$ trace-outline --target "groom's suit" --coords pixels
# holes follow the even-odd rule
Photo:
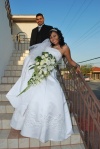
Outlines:
[[[50,26],[44,24],[41,28],[40,32],[39,30],[38,32],[38,27],[37,27],[32,30],[30,42],[30,46],[34,45],[35,44],[43,42],[45,39],[49,38],[49,31],[54,27]]]

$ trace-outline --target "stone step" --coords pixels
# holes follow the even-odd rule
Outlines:
[[[22,70],[23,66],[24,65],[18,65],[20,66],[16,65],[7,65],[6,71],[7,70],[14,70],[19,71],[17,70]]]
[[[9,63],[12,63],[13,62],[13,63],[16,63],[22,61],[23,63],[24,59],[25,59],[25,57],[20,57],[19,60],[16,60],[16,58],[14,59],[14,57],[11,57]],[[11,58],[13,58],[13,60],[11,60]],[[18,56],[17,59],[18,59]],[[22,58],[20,59],[20,58]],[[23,58],[24,58],[24,59]],[[22,60],[21,60],[22,59]]]
[[[20,61],[11,61],[10,60],[9,65],[23,65],[24,60],[23,62],[22,60]]]
[[[8,84],[4,83],[6,84],[3,83],[1,84],[0,85],[0,91],[4,91],[2,92],[7,91],[9,91],[12,87],[14,84],[8,83],[10,84],[6,83]]]
[[[31,41],[27,40],[29,41],[26,41],[22,43],[22,40],[21,43],[17,43],[16,41],[15,45],[15,49],[18,51],[22,50],[21,51],[25,50],[23,51],[27,50],[28,52],[29,48],[29,42]]]
[[[13,71],[9,70],[5,70],[4,72],[4,76],[6,76],[11,77],[11,76],[15,77],[19,77],[20,76],[22,71],[20,70],[11,70]]]
[[[17,57],[12,56],[10,59],[11,61],[18,60],[16,61],[23,60],[25,59],[25,56],[21,57],[23,56],[20,57],[16,56]]]
[[[1,79],[1,83],[16,83],[16,81],[17,81],[19,77],[15,76],[17,77],[13,76],[11,77],[7,76],[9,77],[2,77]]]
[[[11,129],[10,122],[12,115],[12,113],[0,113],[0,129]]]
[[[4,114],[9,113],[13,113],[14,111],[14,109],[11,105],[9,101],[0,101],[0,113],[6,113]]]
[[[12,117],[13,111],[14,113],[14,108],[10,106],[6,107],[8,106],[4,106],[5,109],[3,109],[3,107],[1,112],[0,113],[0,125],[0,129],[10,129],[11,128],[10,123]],[[76,121],[73,115],[71,116],[73,128],[75,126],[76,126]],[[6,110],[4,111],[7,112],[12,112],[10,113],[1,113],[2,112],[4,112],[3,110]],[[76,128],[76,127],[75,127],[75,128]]]
[[[24,57],[28,55],[28,53],[12,53],[13,58],[14,57],[18,56],[16,57],[23,57],[24,55]]]
[[[85,149],[84,145],[81,143],[82,144],[69,145],[63,145],[57,146],[59,145],[55,146],[48,146],[50,147],[46,146],[41,146],[37,147],[33,148],[35,147],[30,147],[28,148],[24,147],[24,149]],[[20,148],[12,148],[15,149],[22,149]],[[7,149],[9,148],[4,148]],[[10,147],[9,149],[11,149]],[[30,144],[30,141],[29,142]],[[2,149],[3,149],[3,148],[2,147]]]
[[[0,101],[8,101],[8,99],[6,97],[7,91],[0,91]]]
[[[7,95],[8,91],[0,91],[0,101],[8,101],[7,97],[6,99],[6,93]],[[68,98],[67,96],[66,99]],[[12,84],[12,86],[13,86],[13,85]]]
[[[14,109],[10,104],[11,103],[6,103],[6,105],[2,105],[2,107],[0,104],[1,112],[9,112],[7,113],[0,113],[0,129],[10,129],[11,128],[10,125],[10,120],[11,120]],[[76,121],[73,115],[71,115],[72,122],[73,126],[76,126]],[[1,100],[0,102],[1,104]],[[2,102],[2,104],[3,104],[3,103]],[[7,108],[7,106],[8,106],[8,107]]]
[[[30,50],[14,50],[13,53],[15,54],[19,53],[17,54],[27,53],[28,55],[29,51]]]
[[[0,101],[8,101],[7,97],[6,99],[6,93],[7,95],[8,91],[0,91]],[[66,99],[68,98],[67,96]]]
[[[20,135],[20,131],[19,131],[12,129],[4,130],[0,130],[0,148],[3,149],[3,148],[10,149],[18,148],[22,148],[26,149],[24,148],[35,147],[33,148],[37,147],[39,148],[40,147],[44,147],[48,146],[49,147],[57,146],[61,147],[59,146],[71,145],[69,144],[73,145],[77,144],[77,149],[85,149],[83,148],[78,148],[81,147],[82,141],[81,137],[78,130],[77,126],[75,126],[73,127],[74,133],[69,138],[65,140],[60,142],[61,141],[57,142],[53,141],[49,141],[45,143],[40,142],[38,139],[36,139],[24,137]]]

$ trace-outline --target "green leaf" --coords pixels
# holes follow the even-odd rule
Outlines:
[[[21,93],[17,95],[17,97],[28,90],[30,87],[31,86],[27,86]]]
[[[29,68],[29,70],[30,70],[34,68],[34,65],[33,67]]]

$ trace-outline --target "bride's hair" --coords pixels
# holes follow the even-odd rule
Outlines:
[[[50,30],[49,33],[49,39],[50,37],[52,33],[52,32],[56,32],[59,37],[59,42],[60,46],[61,46],[65,45],[64,38],[61,32],[58,28],[54,28]],[[54,46],[53,42],[52,44],[51,42],[51,46]]]

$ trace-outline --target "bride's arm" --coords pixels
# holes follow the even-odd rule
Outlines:
[[[70,64],[76,68],[76,71],[80,72],[80,65],[75,62],[71,57],[71,53],[69,47],[66,45],[64,45],[63,50],[63,54],[67,59],[69,63]]]

